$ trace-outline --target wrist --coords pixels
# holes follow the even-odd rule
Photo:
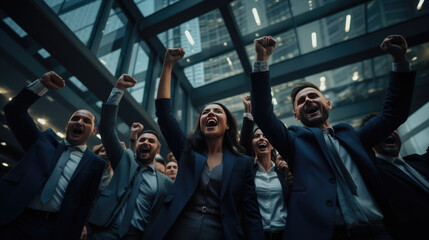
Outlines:
[[[269,56],[264,56],[266,55],[262,56],[257,55],[256,57],[256,61],[268,61],[269,60]]]

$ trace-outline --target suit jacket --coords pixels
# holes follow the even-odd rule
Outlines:
[[[132,184],[135,178],[134,177],[138,169],[138,164],[135,159],[134,152],[130,149],[124,150],[116,133],[116,119],[118,108],[118,106],[103,104],[99,129],[102,139],[103,144],[105,148],[113,169],[115,169],[112,179],[107,187],[100,194],[94,204],[89,220],[90,223],[99,226],[107,228],[116,217],[118,213],[125,203],[132,189]],[[158,186],[158,190],[153,205],[154,207],[158,200],[164,198],[167,192],[173,183],[171,179],[155,170]],[[150,216],[156,215],[151,211]]]
[[[223,228],[225,239],[257,239],[259,240],[264,238],[261,216],[259,211],[251,168],[252,164],[248,156],[241,155],[230,151],[224,147],[223,158],[223,171],[220,198],[220,207],[221,223]],[[196,190],[199,182],[201,174],[207,159],[206,153],[201,154],[194,151],[184,151],[187,141],[185,135],[180,128],[170,109],[170,99],[162,99],[156,101],[156,105],[158,120],[161,130],[168,144],[174,155],[179,161],[178,174],[174,185],[165,199],[164,204],[149,231],[146,237],[152,240],[159,239],[163,239],[187,204]]]
[[[428,228],[429,224],[429,193],[425,191],[412,179],[402,171],[391,163],[380,158],[376,158],[376,165],[379,171],[385,186],[385,193],[394,211],[397,221],[398,239],[420,239],[421,236],[429,236],[429,232]],[[420,155],[414,154],[402,158],[416,170],[428,179],[429,179],[429,161]]]
[[[298,239],[332,239],[335,212],[337,205],[337,190],[335,176],[329,165],[327,147],[321,129],[315,128],[292,126],[288,128],[274,115],[269,80],[269,71],[251,73],[252,87],[251,92],[252,109],[256,124],[260,127],[271,143],[288,163],[294,176],[290,201],[288,211],[288,219],[285,231],[284,238],[289,240]],[[415,73],[392,73],[390,77],[390,83],[381,113],[367,122],[362,128],[357,131],[348,124],[340,124],[333,126],[337,138],[340,143],[347,151],[358,168],[367,187],[384,214],[383,220],[388,227],[393,226],[394,216],[384,195],[380,177],[374,164],[369,157],[370,153],[365,150],[375,145],[390,134],[407,119],[414,86]]]
[[[56,134],[50,129],[44,132],[40,132],[32,119],[26,110],[40,97],[25,88],[11,101],[5,106],[4,110],[10,129],[23,147],[26,152],[19,164],[1,179],[0,184],[0,190],[3,194],[0,195],[0,225],[4,225],[9,223],[15,219],[25,210],[29,203],[33,200],[37,193],[41,191],[56,165],[63,151],[65,145],[57,140]],[[78,239],[80,235],[92,203],[96,195],[98,187],[106,161],[100,158],[87,149],[77,167],[67,187],[59,213],[54,232],[54,239]]]

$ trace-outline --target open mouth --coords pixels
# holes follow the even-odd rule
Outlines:
[[[146,154],[150,152],[150,149],[147,147],[142,147],[140,152]]]
[[[76,135],[80,135],[83,134],[83,130],[79,128],[74,128],[72,131],[72,133]]]
[[[386,146],[395,146],[396,142],[394,137],[390,136],[389,136],[384,142]]]
[[[318,111],[319,107],[318,109],[318,106],[310,106],[306,108],[306,113],[308,114],[312,114]]]
[[[214,127],[218,125],[218,122],[214,119],[209,119],[206,124],[207,127]]]
[[[259,150],[265,150],[268,146],[265,142],[261,142],[260,144],[259,142],[257,146]]]

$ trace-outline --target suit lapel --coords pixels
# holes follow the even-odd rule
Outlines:
[[[228,149],[224,148],[223,157],[223,165],[222,180],[221,189],[220,200],[222,200],[227,188],[232,172],[234,164],[234,158],[233,153],[231,153]]]
[[[90,158],[89,151],[90,150],[86,149],[76,169],[73,174],[72,179],[71,177],[70,181],[71,183],[74,179],[83,168],[89,161]]]
[[[203,168],[207,161],[207,152],[205,152],[202,154],[201,154],[194,152],[195,160],[194,178],[194,183],[196,183],[196,187],[198,184],[199,183]]]
[[[383,169],[389,172],[396,177],[409,184],[419,189],[422,189],[420,185],[418,184],[405,173],[397,167],[395,166],[391,163],[387,163],[385,160],[381,159],[377,159],[377,161],[380,161],[383,167]]]

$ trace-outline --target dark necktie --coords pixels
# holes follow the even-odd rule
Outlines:
[[[343,162],[340,158],[339,155],[336,150],[333,142],[331,138],[329,137],[332,136],[333,138],[333,130],[330,128],[328,128],[322,132],[326,133],[324,134],[329,134],[330,136],[327,136],[325,139],[327,138],[326,143],[327,146],[331,157],[337,167],[340,174],[346,183],[350,191],[353,195],[357,196],[357,187],[350,174],[346,168],[345,167]]]
[[[126,209],[120,225],[118,231],[120,238],[122,238],[128,231],[131,221],[134,210],[136,206],[135,207],[137,196],[138,196],[139,188],[141,184],[142,180],[142,173],[144,168],[138,170],[135,179],[130,196],[127,201]]]

